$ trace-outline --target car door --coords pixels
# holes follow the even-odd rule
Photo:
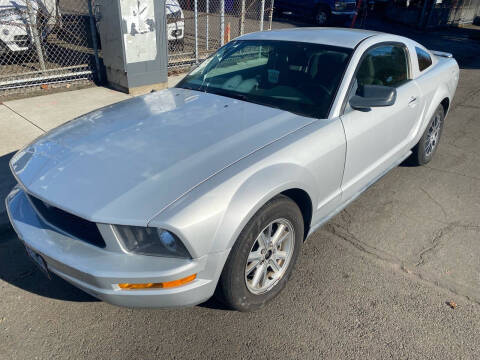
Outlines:
[[[420,116],[420,90],[416,82],[410,79],[410,60],[407,47],[400,43],[380,43],[366,50],[359,62],[345,103],[344,111],[341,117],[345,132],[347,144],[347,150],[344,174],[342,184],[343,196],[346,200],[361,191],[402,159],[409,151],[409,143],[414,135],[414,129]],[[395,103],[391,106],[371,108],[367,111],[355,110],[349,106],[348,101],[363,85],[379,85],[395,87],[397,94]]]

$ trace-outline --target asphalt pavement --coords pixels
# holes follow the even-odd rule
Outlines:
[[[273,359],[387,359],[476,359],[480,353],[480,284],[480,78],[480,42],[471,39],[469,31],[445,31],[431,33],[409,32],[410,36],[417,38],[431,49],[452,51],[462,67],[459,87],[446,122],[442,140],[434,160],[425,167],[400,166],[389,173],[316,233],[305,243],[299,264],[285,291],[263,310],[247,314],[230,311],[213,301],[191,308],[164,310],[119,308],[100,302],[58,278],[47,281],[28,259],[22,246],[12,231],[4,227],[0,236],[0,359]],[[16,113],[28,119],[39,115],[28,111],[17,104]]]

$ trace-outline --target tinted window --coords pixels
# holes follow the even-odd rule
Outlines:
[[[415,48],[418,60],[419,70],[422,71],[429,67],[432,63],[431,57],[430,56],[427,52],[420,48],[417,47]]]
[[[402,46],[392,45],[386,45],[373,48],[366,53],[359,67],[357,74],[357,81],[359,86],[368,85],[379,85],[397,87],[404,83],[408,80],[408,71],[407,54],[405,50]]]
[[[185,88],[207,92],[273,107],[311,117],[326,118],[342,77],[352,50],[344,48],[308,43],[280,41],[256,40],[231,41],[189,74],[176,86]]]

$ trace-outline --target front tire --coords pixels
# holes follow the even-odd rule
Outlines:
[[[442,105],[439,105],[435,111],[422,137],[415,147],[412,149],[412,153],[410,160],[413,165],[425,165],[431,161],[438,148],[439,143],[443,130],[445,115],[445,111]]]
[[[280,195],[271,200],[261,208],[245,226],[232,249],[220,277],[217,293],[221,301],[231,308],[240,311],[252,311],[262,307],[278,295],[284,288],[292,272],[302,247],[304,234],[304,226],[302,214],[296,203],[286,196]]]
[[[329,10],[323,7],[319,7],[316,12],[314,20],[316,25],[319,26],[326,26],[329,24],[330,20],[330,15],[331,15]]]

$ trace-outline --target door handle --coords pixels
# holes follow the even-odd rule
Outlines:
[[[417,98],[418,97],[412,96],[409,99],[409,101],[408,106],[413,107],[415,107],[416,106]]]

